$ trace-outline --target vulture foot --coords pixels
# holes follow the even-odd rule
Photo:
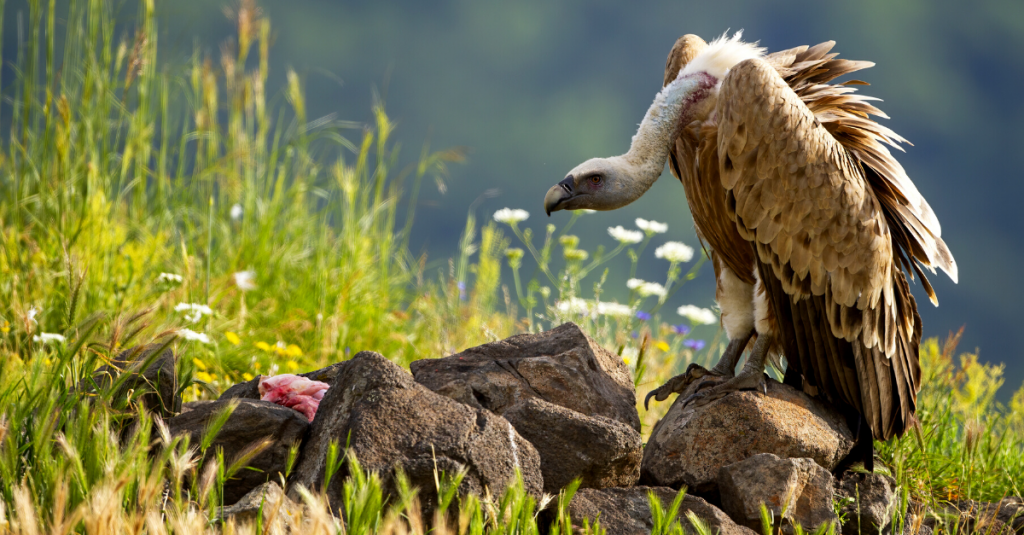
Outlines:
[[[682,401],[684,406],[700,407],[722,398],[728,394],[742,390],[759,390],[766,394],[767,386],[764,379],[765,362],[770,344],[768,336],[760,336],[756,342],[746,364],[740,373],[734,377],[720,384],[698,391]]]
[[[693,390],[700,390],[723,382],[734,377],[736,365],[753,332],[747,335],[731,340],[720,361],[710,370],[692,362],[683,374],[677,375],[658,388],[648,393],[644,401],[645,410],[648,410],[649,401],[653,397],[658,401],[664,401],[672,393],[684,394],[690,386],[698,381]]]

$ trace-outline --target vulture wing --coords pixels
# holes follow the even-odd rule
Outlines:
[[[833,402],[854,407],[865,416],[876,438],[886,439],[903,433],[914,411],[920,375],[917,352],[921,323],[899,263],[904,247],[920,262],[956,267],[926,249],[939,250],[938,224],[915,188],[898,173],[881,174],[842,144],[790,86],[820,91],[829,78],[827,69],[805,69],[800,58],[821,59],[832,43],[815,47],[791,50],[791,71],[805,74],[803,80],[784,79],[779,57],[744,61],[729,71],[719,92],[717,144],[721,184],[726,190],[726,210],[742,237],[755,245],[759,278],[775,312],[777,333],[790,366],[803,376],[805,389],[819,392]],[[881,203],[875,188],[889,187],[885,194],[891,205]],[[845,71],[861,68],[854,61]],[[899,236],[894,252],[893,232]],[[903,214],[895,219],[889,213]]]

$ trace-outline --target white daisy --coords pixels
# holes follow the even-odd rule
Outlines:
[[[683,305],[676,310],[678,314],[689,319],[694,324],[713,324],[718,321],[717,315],[711,310],[707,308],[703,308],[692,305]]]
[[[256,285],[254,281],[256,275],[255,271],[250,270],[233,273],[233,276],[237,287],[243,292],[251,290],[256,288]]]
[[[33,341],[45,344],[58,343],[64,343],[66,340],[64,336],[59,334],[51,333],[41,333],[38,335],[33,336]]]
[[[597,313],[602,315],[616,317],[625,317],[633,315],[633,307],[615,302],[599,302],[597,305]]]
[[[587,300],[579,298],[571,298],[567,300],[560,301],[556,303],[556,307],[561,313],[586,314],[589,312],[589,304]]]
[[[231,207],[230,212],[230,216],[232,220],[238,220],[242,217],[243,213],[243,209],[241,205],[237,203]]]
[[[194,323],[198,322],[204,315],[212,315],[212,309],[207,305],[192,303],[180,303],[175,307],[175,311],[186,313],[184,317],[187,321]]]
[[[183,277],[180,275],[172,273],[160,273],[157,278],[157,283],[163,283],[175,285],[183,283]]]
[[[615,227],[608,227],[608,233],[619,242],[625,244],[633,244],[638,243],[643,240],[643,234],[641,231],[631,230],[627,230],[620,225]]]
[[[665,259],[671,262],[688,262],[692,259],[694,252],[693,248],[680,242],[669,241],[656,249],[655,254],[657,258]]]
[[[204,333],[200,333],[193,331],[189,329],[181,329],[177,331],[177,335],[182,338],[188,341],[196,341],[200,342],[204,344],[211,344],[209,337]]]
[[[663,297],[667,294],[667,290],[661,284],[634,278],[627,281],[627,288],[634,290],[643,297],[653,296]]]
[[[527,211],[520,209],[503,208],[495,212],[493,217],[495,221],[512,225],[525,220],[529,218],[529,214]]]
[[[654,221],[650,221],[640,218],[636,218],[636,226],[648,234],[663,233],[667,232],[668,227],[666,223],[662,223]]]

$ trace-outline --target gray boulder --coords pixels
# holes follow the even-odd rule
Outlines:
[[[379,473],[384,481],[386,494],[397,496],[393,470],[400,468],[419,491],[424,510],[429,510],[436,504],[435,471],[451,475],[464,468],[467,472],[459,492],[499,495],[513,480],[517,469],[521,472],[527,492],[539,496],[543,487],[539,457],[534,447],[517,433],[508,421],[485,410],[472,408],[435,393],[415,382],[411,375],[379,354],[363,351],[344,363],[321,402],[290,484],[318,490],[322,487],[329,444],[335,441],[356,457],[364,470]],[[325,493],[334,508],[342,506],[342,490],[347,468],[343,467],[330,481]]]
[[[532,443],[540,454],[546,492],[555,493],[575,478],[582,478],[582,487],[632,486],[638,480],[641,455],[640,423],[635,404],[635,391],[628,369],[619,357],[599,346],[574,324],[567,323],[544,333],[520,335],[469,349],[450,357],[415,361],[410,366],[417,381],[438,393],[478,409],[485,409],[506,418],[522,436]]]
[[[650,509],[649,496],[652,492],[667,510],[679,491],[665,487],[650,487],[640,486],[627,488],[581,489],[574,496],[569,507],[569,513],[576,527],[582,527],[585,518],[593,527],[595,519],[599,519],[600,525],[610,535],[645,535],[651,533],[653,526],[653,519]],[[711,532],[721,535],[756,535],[752,530],[737,524],[719,509],[696,496],[686,495],[681,504],[677,517],[687,533],[695,533],[687,516],[687,512],[692,512],[711,528]]]
[[[100,367],[93,375],[94,382],[102,388],[109,388],[123,373],[130,376],[119,386],[114,399],[126,399],[130,395],[146,409],[165,418],[177,413],[181,406],[181,399],[177,392],[179,385],[176,368],[176,358],[171,348],[167,347],[157,355],[153,355],[162,345],[152,344],[144,346],[137,346],[124,350],[111,360],[109,364]]]
[[[767,394],[750,391],[735,392],[701,407],[683,406],[684,395],[678,397],[664,418],[655,425],[645,448],[641,470],[641,483],[678,488],[685,485],[696,493],[713,495],[717,488],[718,473],[721,468],[760,453],[771,453],[784,458],[810,458],[827,470],[833,469],[852,449],[855,439],[843,416],[833,408],[795,389],[772,380],[767,380]]]
[[[761,523],[760,505],[764,503],[778,523],[781,518],[784,533],[793,533],[793,523],[799,524],[809,533],[825,523],[838,522],[833,506],[833,479],[830,473],[810,458],[784,459],[772,454],[759,454],[722,468],[718,477],[722,508],[735,522],[760,531]]]
[[[288,497],[277,483],[273,481],[268,481],[245,494],[239,501],[232,505],[218,509],[217,517],[225,522],[233,521],[237,525],[255,524],[261,513],[264,526],[272,526],[283,528],[289,532],[297,532],[301,525],[303,514],[303,507]]]
[[[845,519],[842,529],[843,535],[873,535],[885,533],[891,521],[893,512],[897,504],[897,498],[895,494],[896,484],[895,480],[885,474],[853,472],[846,472],[835,483],[836,500],[847,498],[851,501],[842,508],[841,513]]]
[[[289,451],[294,443],[301,442],[310,425],[300,412],[265,401],[240,399],[236,400],[220,400],[193,406],[187,413],[165,420],[172,435],[190,434],[192,445],[198,445],[206,431],[208,424],[232,403],[238,404],[207,450],[204,461],[215,457],[217,448],[223,449],[225,462],[230,465],[238,456],[257,443],[268,440],[270,445],[249,461],[248,467],[240,470],[224,484],[224,503],[235,503],[250,491],[268,480],[278,480],[285,470]],[[198,473],[202,473],[201,466]]]

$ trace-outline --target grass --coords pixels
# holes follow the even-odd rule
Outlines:
[[[403,365],[526,331],[538,331],[571,319],[629,363],[640,396],[692,361],[706,362],[721,351],[722,340],[695,340],[689,328],[707,320],[697,313],[679,325],[660,309],[700,269],[702,261],[664,253],[650,261],[659,228],[616,234],[613,248],[584,246],[570,231],[583,212],[560,229],[550,225],[535,233],[518,214],[481,222],[469,211],[457,258],[437,260],[409,253],[409,235],[423,181],[445,184],[448,166],[465,158],[461,147],[434,151],[426,145],[406,164],[383,103],[376,103],[372,125],[306,116],[301,79],[290,71],[283,100],[266,96],[271,25],[249,0],[235,6],[236,34],[215,58],[196,51],[185,66],[157,62],[158,29],[152,0],[139,2],[137,23],[124,35],[106,0],[74,0],[59,14],[51,3],[29,0],[25,38],[18,46],[13,74],[2,83],[0,183],[0,533],[195,533],[225,529],[215,518],[222,481],[241,466],[218,462],[196,465],[206,446],[167,436],[165,428],[139,408],[137,391],[128,399],[115,395],[120,384],[91,384],[92,372],[125,347],[148,342],[176,345],[184,399],[210,399],[232,384],[262,374],[313,370],[347,358],[361,349],[374,349]],[[921,348],[926,385],[920,396],[920,425],[902,439],[877,445],[881,460],[900,484],[904,518],[914,501],[933,507],[960,499],[994,500],[1021,493],[1024,388],[1005,407],[994,401],[1003,369],[979,363],[974,355],[956,355],[954,336],[942,348],[933,338]],[[453,497],[444,523],[421,517],[413,488],[386,504],[377,476],[353,469],[346,493],[347,532],[421,533],[430,520],[439,533],[531,533],[549,529],[537,516],[539,504],[518,485],[499,496]],[[664,283],[634,282],[626,304],[605,301],[609,288],[626,286],[640,260],[667,263]],[[342,529],[318,493],[305,495],[304,533],[335,533]],[[707,527],[652,503],[659,533],[708,532]],[[569,532],[569,488],[555,500],[554,531]],[[622,253],[630,256],[631,273],[612,273],[605,263]],[[645,436],[669,404],[641,412]],[[280,514],[263,526],[236,527],[239,534],[285,524]],[[458,474],[440,484],[457,486]]]

